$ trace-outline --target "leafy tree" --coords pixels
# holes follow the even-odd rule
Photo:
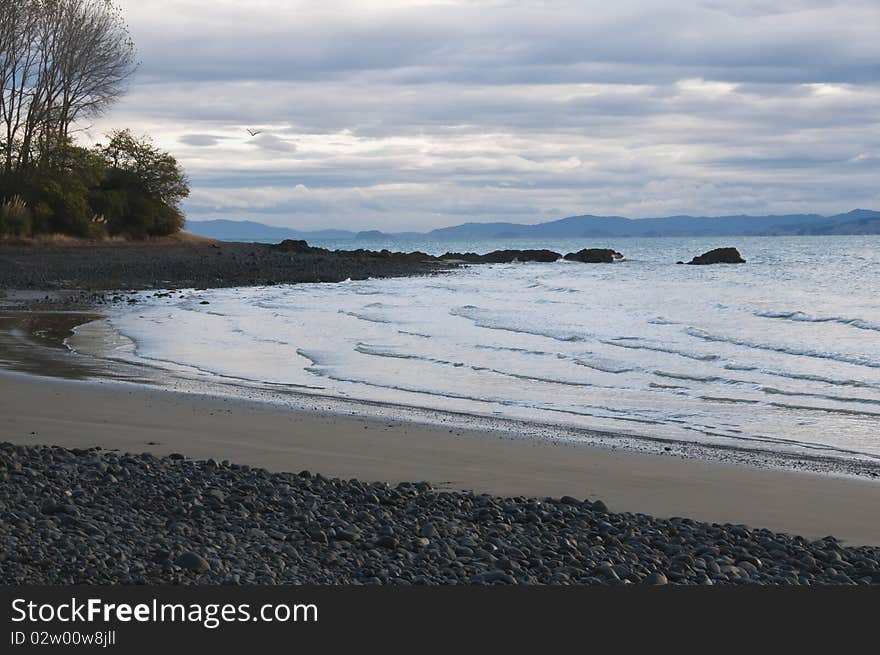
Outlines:
[[[108,232],[138,238],[167,235],[179,231],[183,226],[185,218],[180,208],[180,202],[189,195],[188,179],[176,160],[173,156],[156,148],[148,137],[137,138],[128,130],[112,132],[107,146],[98,145],[95,150],[102,157],[106,170],[102,181],[93,196],[93,206],[106,218]]]
[[[110,133],[108,145],[87,149],[75,145],[72,139],[75,123],[101,114],[120,97],[131,74],[135,71],[134,47],[121,14],[112,0],[0,0],[0,235],[28,236],[45,233],[61,233],[81,237],[123,235],[135,238],[166,235],[179,231],[185,221],[179,204],[189,193],[188,180],[175,158],[155,147],[148,137],[136,137],[128,130]]]

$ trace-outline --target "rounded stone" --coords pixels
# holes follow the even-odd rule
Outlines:
[[[660,586],[668,584],[668,580],[665,574],[658,571],[654,571],[648,576],[643,580],[643,584],[649,585]]]
[[[208,561],[193,551],[187,551],[179,556],[175,561],[176,565],[187,570],[197,573],[203,573],[210,570],[210,565]]]

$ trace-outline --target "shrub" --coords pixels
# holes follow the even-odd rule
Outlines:
[[[19,237],[26,237],[31,236],[32,232],[31,213],[24,200],[20,195],[15,195],[0,204],[0,235],[5,235]]]
[[[50,158],[28,167],[0,174],[0,199],[10,198],[0,217],[0,233],[21,236],[55,233],[84,238],[96,238],[108,235],[141,238],[170,235],[183,228],[184,217],[178,203],[189,194],[188,181],[176,160],[169,154],[154,147],[147,137],[135,138],[127,131],[112,133],[109,145],[86,149],[67,143],[57,147]]]

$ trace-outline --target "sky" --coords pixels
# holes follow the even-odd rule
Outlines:
[[[141,64],[124,99],[105,115],[86,126],[86,139],[98,140],[110,129],[129,127],[175,155],[191,178],[191,195],[184,207],[190,219],[252,220],[299,229],[341,228],[420,231],[469,221],[535,223],[577,214],[648,216],[842,212],[858,207],[880,210],[880,2],[876,0],[660,0],[656,1],[382,0],[120,0]],[[252,138],[246,128],[263,130]]]

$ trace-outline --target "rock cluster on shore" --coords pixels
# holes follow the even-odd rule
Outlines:
[[[562,259],[583,263],[611,263],[623,259],[622,253],[606,248],[587,248],[564,255],[547,249],[498,250],[483,254],[451,252],[436,256],[421,252],[394,252],[387,250],[331,250],[312,246],[302,240],[286,240],[276,244],[217,242],[169,243],[157,244],[149,242],[101,243],[71,245],[0,245],[0,279],[5,289],[75,290],[104,291],[130,289],[210,288],[339,281],[427,274],[452,269],[461,264],[487,264],[525,262],[555,262]],[[694,258],[690,264],[744,263],[736,248],[720,248]]]
[[[464,253],[448,252],[438,257],[442,261],[464,262],[470,264],[480,264],[526,262],[541,262],[548,263],[555,262],[561,259],[583,263],[612,263],[623,258],[622,254],[610,249],[601,249],[591,248],[564,255],[550,250],[500,250],[481,255],[473,252]]]
[[[0,279],[5,289],[87,289],[93,291],[128,289],[210,288],[316,282],[335,282],[347,280],[426,274],[455,267],[423,253],[391,253],[387,251],[333,251],[312,247],[304,242],[288,241],[276,245],[226,242],[208,243],[158,244],[139,242],[60,246],[0,246]]]
[[[682,518],[658,519],[642,514],[612,513],[600,500],[507,498],[434,490],[426,483],[383,484],[331,479],[307,473],[279,474],[226,463],[189,461],[182,456],[125,455],[111,452],[0,444],[0,583],[5,584],[421,584],[810,584],[880,584],[880,547],[845,547],[831,537],[816,541],[733,525],[714,525]]]

